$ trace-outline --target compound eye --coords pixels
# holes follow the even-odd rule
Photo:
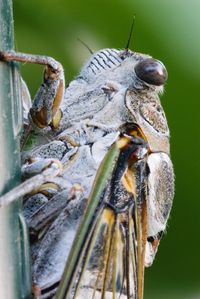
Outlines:
[[[135,67],[135,72],[139,79],[149,84],[159,86],[159,85],[163,85],[166,81],[168,76],[167,71],[164,65],[159,61],[152,58],[148,58],[138,63]]]

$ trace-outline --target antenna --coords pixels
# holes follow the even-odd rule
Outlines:
[[[129,47],[133,33],[133,29],[135,24],[135,20],[136,16],[134,14],[133,18],[130,31],[128,40],[127,44],[125,48],[127,51],[129,48]]]
[[[88,49],[91,54],[95,53],[93,52],[95,51],[92,51],[90,47],[84,42],[79,38],[77,38],[78,41]]]

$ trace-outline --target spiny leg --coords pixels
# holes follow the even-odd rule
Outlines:
[[[9,51],[5,52],[0,51],[0,60],[5,61],[12,61],[25,62],[43,65],[45,65],[44,76],[43,81],[34,98],[32,108],[30,109],[29,116],[30,123],[25,130],[25,137],[23,137],[23,143],[25,143],[33,125],[39,128],[43,128],[49,126],[49,125],[53,128],[57,128],[59,124],[61,117],[61,111],[59,108],[61,102],[63,98],[65,86],[64,73],[62,65],[51,57],[36,55],[21,53],[17,53],[13,51]]]
[[[0,197],[0,207],[6,206],[10,203],[19,198],[29,193],[38,188],[43,184],[51,180],[56,176],[61,174],[62,170],[62,165],[58,160],[54,159],[50,159],[46,162],[48,162],[45,166],[41,171],[41,173],[37,174],[19,185]]]

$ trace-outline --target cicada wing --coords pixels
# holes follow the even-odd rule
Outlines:
[[[83,298],[84,296],[89,299],[95,298],[104,298],[108,297],[108,293],[112,294],[113,283],[116,279],[117,273],[120,268],[115,262],[117,253],[116,246],[116,242],[119,237],[116,233],[117,228],[116,217],[115,212],[108,208],[105,208],[102,212],[91,236],[91,238],[83,258],[83,263],[81,269],[81,274],[78,280],[78,284],[75,279],[75,284],[72,288],[76,290],[73,298]],[[122,253],[118,260],[119,263],[122,259]],[[111,272],[111,267],[113,271]]]
[[[73,284],[71,298],[78,299],[82,298],[95,299],[101,298],[112,299],[138,298],[137,294],[138,286],[137,274],[138,272],[137,243],[135,238],[136,234],[135,230],[136,226],[133,219],[131,210],[118,214],[113,210],[106,206],[101,213],[92,233],[86,249],[85,250],[79,270]]]
[[[144,143],[137,142],[136,138],[129,139],[126,137],[119,140],[109,151],[101,165],[100,169],[95,180],[86,211],[78,230],[69,256],[63,276],[56,298],[59,299],[80,299],[84,298],[93,299],[126,299],[143,299],[143,294],[144,261],[146,241],[146,214],[145,185],[145,168],[146,162],[140,158],[138,163],[137,157],[138,149],[146,147]]]
[[[126,211],[118,213],[110,207],[105,205],[98,218],[84,252],[79,270],[73,284],[71,298],[76,299],[86,298],[91,299],[131,299],[143,299],[143,293],[144,261],[145,256],[146,238],[146,205],[144,200],[142,207],[137,205],[136,201]]]
[[[102,162],[95,179],[88,203],[88,205],[81,222],[72,246],[63,275],[61,282],[58,289],[56,296],[57,299],[71,298],[72,287],[76,278],[77,273],[84,273],[81,269],[83,266],[83,258],[90,255],[85,255],[86,247],[89,251],[89,245],[92,241],[92,236],[94,236],[94,231],[96,227],[97,223],[101,217],[101,212],[104,207],[101,203],[103,202],[104,197],[103,195],[112,175],[113,170],[115,166],[120,153],[117,143],[114,143],[109,150],[107,154]],[[76,288],[78,288],[78,284]]]

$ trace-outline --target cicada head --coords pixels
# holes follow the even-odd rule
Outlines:
[[[106,107],[103,113],[98,115],[98,122],[102,122],[110,125],[110,119],[115,119],[115,124],[129,123],[131,122],[137,124],[141,129],[146,137],[152,152],[157,151],[161,151],[169,153],[169,131],[165,114],[160,102],[159,94],[163,92],[164,86],[168,76],[167,71],[163,63],[155,59],[148,55],[134,52],[128,50],[104,49],[93,54],[80,73],[80,77],[93,86],[103,89],[109,97],[110,107]],[[110,115],[108,121],[106,119],[106,114]],[[97,120],[96,115],[94,120]]]

